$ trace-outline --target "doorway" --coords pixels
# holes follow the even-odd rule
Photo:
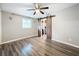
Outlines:
[[[45,18],[46,19],[41,19],[41,38],[43,39],[47,39],[47,30],[46,23],[47,19]]]
[[[52,18],[50,17],[45,17],[47,18],[39,19],[39,23],[38,36],[41,37],[43,39],[52,39]]]

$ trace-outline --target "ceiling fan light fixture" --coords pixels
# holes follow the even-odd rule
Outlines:
[[[37,12],[35,13],[39,13],[40,12],[39,9],[34,10]]]

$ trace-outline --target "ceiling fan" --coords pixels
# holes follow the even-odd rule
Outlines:
[[[35,9],[26,9],[30,11],[34,11],[33,15],[34,15],[39,12],[42,14],[43,14],[45,13],[41,10],[48,9],[50,8],[48,7],[40,7],[40,5],[36,3],[34,3],[34,5]]]

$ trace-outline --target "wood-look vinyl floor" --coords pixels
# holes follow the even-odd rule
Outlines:
[[[79,56],[79,49],[74,47],[70,46],[60,43],[56,42],[52,40],[45,40],[37,37],[33,37],[35,38],[32,38],[20,40],[13,42],[0,45],[0,56]]]

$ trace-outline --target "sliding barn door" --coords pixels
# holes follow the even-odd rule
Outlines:
[[[47,17],[46,28],[47,26],[47,39],[52,39],[52,17],[48,16],[50,17]]]

